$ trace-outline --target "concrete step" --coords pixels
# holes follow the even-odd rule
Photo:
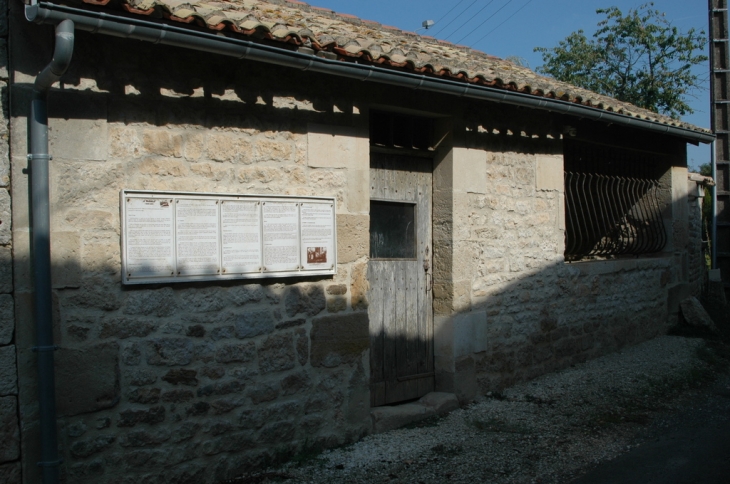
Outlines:
[[[373,433],[381,433],[391,430],[435,416],[444,415],[460,407],[458,401],[456,394],[440,392],[432,392],[420,398],[418,401],[399,405],[378,407],[371,409],[371,416],[373,423]]]

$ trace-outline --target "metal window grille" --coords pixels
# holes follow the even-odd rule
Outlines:
[[[576,260],[590,256],[599,256],[636,255],[657,252],[663,249],[667,241],[666,233],[661,213],[661,206],[658,195],[659,183],[655,180],[597,174],[565,172],[566,235],[565,260]]]

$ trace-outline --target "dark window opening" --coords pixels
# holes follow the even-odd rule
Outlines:
[[[387,112],[373,111],[370,114],[370,140],[372,145],[388,148],[415,150],[433,150],[434,126],[433,119]]]
[[[663,205],[659,180],[668,167],[667,162],[659,155],[573,141],[565,143],[565,207],[566,221],[565,244],[565,258],[570,261],[594,257],[649,254],[661,251],[666,246],[667,236],[662,217]]]
[[[416,259],[416,205],[411,203],[391,202],[371,200],[370,207],[370,259]]]

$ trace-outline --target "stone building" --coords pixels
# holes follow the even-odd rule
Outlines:
[[[550,79],[481,52],[289,0],[210,2],[158,0],[89,0],[58,3],[8,1],[0,18],[0,50],[3,114],[0,155],[0,482],[39,482],[41,471],[75,483],[216,482],[311,447],[343,445],[373,431],[372,408],[419,398],[433,391],[453,394],[461,401],[665,333],[676,317],[679,300],[695,292],[700,278],[691,266],[698,245],[690,236],[686,143],[710,142],[708,131]],[[336,222],[336,265],[328,275],[297,270],[194,279],[175,278],[131,285],[125,272],[124,189],[154,197],[270,197],[288,200],[333,199]],[[47,105],[49,161],[50,281],[32,275],[43,254],[41,167],[46,152],[32,147]],[[49,373],[37,362],[54,356],[56,427],[45,424]],[[318,245],[312,251],[312,265],[328,252]],[[47,291],[48,307],[38,307],[41,291]],[[35,327],[47,311],[47,331]],[[56,63],[37,80],[55,54]]]

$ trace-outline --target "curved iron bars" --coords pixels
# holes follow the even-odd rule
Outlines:
[[[566,237],[565,242],[565,256],[567,260],[576,260],[590,256],[611,257],[609,256],[646,254],[660,251],[666,246],[667,236],[661,212],[661,204],[659,198],[659,182],[655,180],[593,174],[565,172]]]

